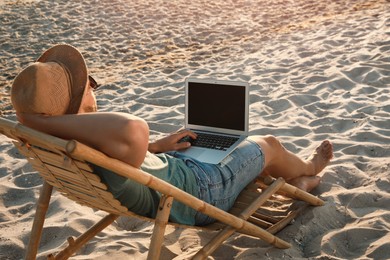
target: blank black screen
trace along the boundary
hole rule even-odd
[[[201,125],[210,127],[225,128],[243,131],[245,130],[245,100],[246,92],[244,86],[237,86],[207,83],[202,83],[188,82],[188,124]]]

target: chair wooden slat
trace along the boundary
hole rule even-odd
[[[128,211],[125,207],[121,206],[120,202],[114,199],[111,193],[104,191],[108,188],[100,182],[95,181],[101,179],[90,172],[78,169],[74,164],[70,164],[66,165],[62,163],[64,156],[59,154],[32,147],[26,149],[22,146],[18,146],[21,148],[21,152],[26,155],[29,160],[37,170],[47,178],[49,182],[61,192],[69,198],[81,204],[87,205],[94,208],[116,213],[116,214]],[[81,172],[83,177],[87,176],[91,176],[92,180],[88,180],[88,186],[85,178],[79,178],[81,174],[75,174]],[[58,164],[54,166],[46,162],[47,161]],[[107,207],[107,203],[113,208],[113,209]],[[93,188],[91,189],[85,188],[89,186]],[[60,163],[60,167],[56,166]],[[99,189],[99,185],[103,190]],[[87,166],[82,168],[87,169]],[[68,167],[65,169],[61,167]],[[91,183],[95,183],[95,186]],[[80,166],[81,162],[78,163]]]
[[[18,144],[17,145],[20,150],[21,154],[27,157],[32,165],[40,172],[42,171],[47,172],[45,168],[54,169],[53,167],[58,166],[58,170],[55,170],[56,175],[64,179],[73,180],[77,183],[79,175],[73,172],[78,170],[78,166],[85,177],[87,177],[93,186],[98,187],[102,189],[107,189],[106,185],[101,182],[100,178],[96,175],[92,173],[91,167],[84,162],[73,160],[74,164],[67,165],[63,164],[59,165],[59,164],[63,159],[65,155],[62,155],[40,149],[38,148],[30,147],[27,149],[22,149],[22,145]],[[36,155],[38,155],[40,160],[36,160]],[[46,166],[42,166],[43,162]]]
[[[267,214],[260,213],[258,212],[254,212],[252,216],[256,218],[261,219],[270,223],[277,223],[281,219],[284,217],[278,218],[277,218],[271,215]]]
[[[40,161],[48,164],[57,165],[61,168],[66,169],[71,172],[73,171],[77,171],[77,168],[81,170],[90,180],[97,182],[101,181],[99,177],[93,173],[92,168],[85,162],[74,160],[71,161],[75,164],[66,164],[64,157],[64,155],[57,154],[52,152],[42,150],[42,149],[34,147],[30,147],[26,149],[20,144],[16,144],[22,154],[28,158],[36,159],[36,156],[39,156]]]
[[[85,185],[85,180],[84,180],[77,175],[74,171],[72,172],[67,169],[60,168],[49,164],[45,164],[46,167],[53,172],[55,172],[55,175],[61,178],[69,180],[76,180],[76,183],[78,183],[81,185]],[[94,178],[98,176],[93,177],[91,176],[94,175],[89,172],[81,171],[87,178],[91,185],[98,188],[106,190],[107,186],[99,181]],[[93,178],[90,179],[89,177]]]
[[[59,154],[47,151],[38,148],[32,147],[30,148],[34,150],[34,153],[38,154],[41,159],[45,159],[43,161],[47,163],[55,165],[56,164],[62,160],[64,160],[64,154]],[[75,167],[77,167],[85,171],[85,172],[89,172],[92,174],[91,179],[95,178],[96,181],[100,181],[99,177],[91,173],[94,171],[92,169],[89,165],[82,161],[74,160],[73,158],[73,163],[74,161],[75,165],[71,164],[66,166],[71,170],[75,170]]]
[[[81,185],[83,184],[83,180],[82,182],[79,178],[75,178],[77,177],[77,175],[70,173],[63,169],[58,168],[58,170],[55,175],[59,178],[63,180],[72,181]],[[52,179],[52,181],[55,181],[51,178],[53,178],[49,173],[47,168],[54,169],[55,169],[55,166],[47,165],[43,166],[39,163],[34,162],[33,164],[32,162],[33,167],[46,179],[47,178]],[[90,184],[97,188],[104,190],[107,190],[107,186],[101,182],[98,182],[94,180],[90,180]]]
[[[39,160],[34,159],[36,158],[29,158],[28,160],[35,170],[37,170],[41,176],[53,182],[57,179],[50,174],[49,175],[48,167],[53,167],[54,169],[54,166],[49,165],[45,165]],[[77,175],[72,172],[67,172],[66,170],[62,169],[59,168],[58,172],[55,175],[64,180],[73,181],[76,183],[80,183],[81,184],[78,178],[77,179]],[[95,177],[92,177],[90,181],[91,185],[104,190],[107,190],[107,186],[101,182],[97,181]],[[87,176],[91,176],[92,174],[88,172],[83,171]],[[56,187],[59,185],[55,185]]]
[[[273,226],[272,225],[272,224],[268,222],[263,220],[264,219],[260,219],[252,216],[248,218],[248,222],[249,221],[252,223],[265,229],[267,229]]]

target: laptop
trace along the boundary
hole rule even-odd
[[[188,137],[181,140],[191,142],[191,147],[181,152],[188,156],[203,162],[213,164],[218,164],[240,144],[248,136],[249,106],[249,84],[245,82],[233,81],[227,81],[207,79],[187,78],[185,82],[185,129],[189,129],[198,134],[198,139],[192,139]]]

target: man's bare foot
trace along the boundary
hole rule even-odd
[[[288,183],[304,191],[309,192],[320,184],[321,178],[318,176],[302,176],[300,177],[299,177],[289,180]]]
[[[333,147],[329,140],[324,140],[316,149],[313,153],[306,161],[307,162],[312,165],[313,169],[313,171],[312,175],[316,175],[321,172],[330,161],[332,159],[333,155]]]

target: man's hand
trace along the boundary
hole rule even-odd
[[[193,132],[189,130],[181,130],[161,139],[149,144],[149,149],[148,147],[149,152],[156,153],[161,153],[171,151],[175,151],[185,149],[191,146],[191,142],[179,142],[182,138],[189,137],[193,139],[197,139],[197,135]]]

